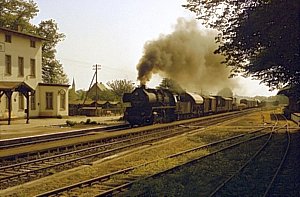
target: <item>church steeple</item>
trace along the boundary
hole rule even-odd
[[[76,90],[75,89],[75,81],[73,76],[72,89]]]

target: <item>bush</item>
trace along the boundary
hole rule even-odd
[[[62,115],[57,115],[57,116],[58,119],[62,119],[63,118]]]
[[[67,126],[71,126],[71,127],[77,124],[75,123],[77,122],[68,120],[66,122]]]
[[[85,123],[86,124],[90,124],[91,123],[91,119],[87,119]]]

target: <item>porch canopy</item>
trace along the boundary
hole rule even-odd
[[[0,82],[0,99],[4,94],[7,96],[8,100],[8,125],[10,125],[11,119],[12,103],[11,105],[12,93],[15,92],[19,92],[23,94],[25,96],[26,100],[26,122],[28,125],[29,121],[29,96],[33,95],[34,93],[34,89],[24,82],[13,82],[9,81],[5,82],[1,81],[3,82]]]

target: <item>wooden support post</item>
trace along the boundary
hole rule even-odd
[[[11,100],[12,94],[13,92],[11,90],[7,90],[6,92],[5,90],[5,93],[8,99],[8,125],[12,124],[11,123],[11,116],[12,104]]]
[[[26,101],[26,124],[29,124],[29,101],[30,103],[29,99],[30,97],[29,96],[29,92],[27,92],[24,94],[26,98],[27,103]]]

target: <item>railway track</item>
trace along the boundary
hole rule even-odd
[[[252,131],[245,134],[241,134],[233,136],[228,138],[203,145],[158,159],[151,161],[138,165],[130,167],[111,173],[102,176],[87,180],[71,185],[60,188],[44,193],[37,195],[38,196],[78,196],[88,192],[90,196],[108,196],[113,195],[133,185],[133,184],[146,179],[150,177],[161,176],[166,173],[167,173],[179,170],[183,166],[190,165],[194,165],[194,163],[199,162],[210,156],[234,147],[239,145],[259,138],[263,138],[269,135],[269,133],[262,133],[262,130],[269,129],[271,128],[264,128]],[[159,165],[159,163],[164,163],[166,169],[162,171],[154,168],[154,170],[147,170],[151,164],[152,166]],[[198,158],[188,161],[185,160],[188,154],[194,154],[198,152],[200,152],[200,156]],[[174,162],[171,161],[181,159],[182,161],[174,166]],[[211,149],[211,152],[207,154],[207,149]]]
[[[105,131],[118,131],[120,130],[129,128],[131,126],[128,124],[121,124],[119,125],[110,126],[104,127],[100,127],[85,129],[56,133],[48,134],[33,136],[24,137],[9,139],[0,140],[0,150],[2,150],[23,146],[35,144],[49,142],[58,140],[67,139],[78,137],[84,137],[82,136],[92,135],[98,132]],[[250,110],[246,110],[239,112],[235,112],[229,113],[228,117],[229,116],[237,114],[242,114],[251,112],[254,109]],[[210,121],[216,117],[214,116],[210,117],[209,115],[208,117],[204,117],[204,120]],[[222,115],[220,116],[216,116],[218,117],[222,117]]]
[[[140,131],[135,132],[131,132],[114,136],[86,141],[79,142],[74,144],[63,145],[50,148],[35,150],[37,151],[30,151],[12,155],[4,156],[0,158],[0,166],[12,165],[16,163],[19,163],[51,156],[59,154],[87,148],[90,147],[97,146],[103,144],[117,141],[126,139],[137,136],[142,135],[153,132],[158,132],[162,131],[166,129],[170,129],[178,127],[191,127],[193,126],[201,128],[206,126],[220,123],[229,119],[234,118],[250,113],[252,111],[244,111],[240,112],[231,113],[226,116],[222,115],[214,116],[199,120],[188,120],[183,123],[175,123],[159,126],[161,127],[143,129]],[[51,136],[45,134],[43,142],[47,142],[52,141]],[[21,146],[18,142],[15,144],[11,143],[7,146],[11,147]],[[38,142],[28,137],[27,141],[33,140],[32,144]],[[83,130],[79,132],[83,132],[88,134],[92,134],[95,132],[89,133],[91,132],[84,132],[87,130]],[[6,146],[5,150],[9,149]],[[119,129],[114,127],[113,129]],[[90,131],[89,129],[86,131]],[[114,130],[107,130],[112,131]]]
[[[100,127],[85,129],[56,133],[40,135],[24,137],[10,139],[0,140],[0,150],[2,150],[12,148],[29,145],[54,141],[59,140],[68,139],[77,137],[81,137],[89,135],[94,135],[96,131],[97,132],[106,131],[117,131],[123,129],[129,128],[130,124],[122,124],[118,125],[104,127]]]
[[[290,143],[290,137],[288,131],[285,135],[281,136],[275,135],[271,135],[263,146],[241,167],[227,179],[215,190],[209,196],[220,196],[237,194],[239,196],[245,196],[250,194],[254,192],[259,196],[267,196],[272,185],[278,174],[279,170],[280,170],[288,152]],[[270,161],[268,165],[266,165],[266,161]]]
[[[259,138],[249,141],[247,145],[243,143],[237,143],[226,149],[227,153],[223,150],[219,150],[207,156],[207,160],[203,160],[199,164],[199,160],[191,167],[187,165],[181,166],[166,173],[162,173],[163,181],[150,181],[142,183],[142,185],[147,185],[148,191],[146,188],[143,192],[143,186],[136,187],[132,192],[124,193],[128,196],[135,195],[151,195],[150,191],[158,195],[164,196],[184,194],[190,196],[198,195],[205,196],[247,196],[251,195],[260,196],[288,196],[285,190],[282,186],[283,182],[278,177],[283,176],[288,174],[281,172],[286,164],[287,157],[290,151],[290,136],[287,124],[278,127],[274,127],[273,131],[268,134],[267,140],[259,142]],[[186,179],[195,181],[197,186],[193,187],[186,184],[187,189],[183,191],[169,191],[165,188],[182,188],[184,184],[179,179]],[[296,196],[299,194],[299,189],[295,188],[290,192]],[[158,185],[164,185],[164,187],[157,189]],[[179,170],[182,175],[175,175]],[[289,185],[286,178],[287,182],[285,185]],[[190,182],[191,185],[195,184]],[[295,171],[291,173],[297,173]]]
[[[141,146],[146,144],[150,144],[155,141],[161,140],[167,138],[187,132],[188,128],[184,130],[178,130],[171,133],[167,131],[163,132],[145,134],[137,137],[133,137],[126,139],[94,146],[92,147],[82,149],[43,158],[1,167],[0,170],[0,188],[2,189],[26,182],[35,179],[50,175],[53,171],[57,172],[73,168],[82,165],[88,164],[96,160],[115,154],[119,153],[123,151]]]
[[[300,156],[300,151],[299,153],[300,147],[300,132],[295,132],[291,131],[290,136],[291,138],[289,150],[287,154],[287,156],[281,167],[270,188],[268,192],[265,196],[300,196],[300,186],[299,188],[300,183],[299,176],[300,178],[300,173],[297,166],[299,166]]]
[[[127,134],[127,135],[120,137],[119,135],[117,139],[104,140],[101,144],[94,144],[90,147],[71,151],[35,159],[31,159],[21,162],[20,160],[16,163],[0,167],[0,181],[1,189],[24,183],[25,182],[43,177],[52,174],[53,172],[57,172],[76,167],[80,165],[88,164],[98,159],[105,157],[130,149],[164,139],[177,135],[195,130],[195,123],[193,123],[192,127],[188,126],[173,126],[171,132],[169,127],[163,127],[163,129],[155,129],[144,131],[138,134],[132,135]],[[205,120],[201,125],[206,125],[215,124],[216,122],[220,122],[233,118],[230,116],[225,118],[221,117],[214,119]],[[9,158],[20,158],[20,155],[13,155]],[[233,115],[237,117],[237,114]],[[38,153],[40,157],[39,151]]]

